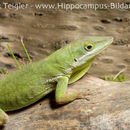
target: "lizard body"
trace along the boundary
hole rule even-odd
[[[87,72],[91,65],[96,55],[106,48],[112,43],[113,39],[112,37],[97,37],[91,36],[93,37],[85,37],[84,39],[78,40],[67,45],[65,47],[58,50],[46,58],[28,65],[19,70],[16,71],[10,74],[6,77],[4,79],[0,80],[0,125],[2,125],[7,122],[6,121],[8,117],[8,115],[4,112],[9,111],[13,111],[30,105],[37,101],[49,93],[55,90],[55,94],[56,102],[60,104],[62,104],[70,102],[78,98],[79,94],[77,91],[77,93],[73,93],[67,94],[66,91],[68,84],[70,84],[78,80],[79,79]]]

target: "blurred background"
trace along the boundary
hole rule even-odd
[[[130,79],[130,9],[123,9],[119,8],[109,9],[111,8],[103,9],[75,9],[71,10],[61,9],[55,9],[49,8],[45,9],[41,8],[41,9],[36,8],[36,5],[41,4],[49,4],[57,5],[57,3],[72,4],[108,4],[113,3],[118,4],[122,4],[130,6],[130,0],[111,0],[107,1],[101,0],[51,0],[19,0],[17,3],[15,0],[6,0],[0,2],[1,6],[0,11],[0,68],[2,69],[6,68],[10,71],[13,71],[17,69],[16,64],[11,55],[6,45],[7,42],[11,47],[15,55],[19,61],[27,61],[27,57],[23,49],[21,42],[21,38],[23,38],[24,43],[33,61],[37,61],[49,55],[66,44],[68,44],[72,41],[81,38],[85,36],[113,36],[114,40],[113,44],[107,49],[100,54],[97,57],[88,73],[95,76],[103,78],[106,75],[116,74],[124,68],[127,79]],[[27,8],[23,9],[19,6],[17,11],[15,7],[18,2],[22,5],[28,4]],[[9,3],[12,5],[8,7]],[[8,4],[3,4],[3,2],[6,3]]]

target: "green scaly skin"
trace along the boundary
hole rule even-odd
[[[65,47],[58,50],[46,58],[37,62],[30,64],[19,70],[10,74],[6,77],[0,81],[0,125],[2,125],[7,122],[6,121],[8,117],[8,115],[4,112],[9,111],[13,111],[27,106],[37,101],[41,98],[43,97],[54,90],[55,90],[55,94],[56,102],[60,104],[64,104],[72,101],[78,98],[80,94],[77,92],[78,93],[73,93],[67,94],[66,90],[68,85],[78,80],[79,79],[87,72],[91,65],[96,55],[106,48],[112,43],[113,39],[112,37],[97,37],[91,36],[93,37],[85,37],[84,39],[78,40],[69,44]]]

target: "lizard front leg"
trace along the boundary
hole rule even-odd
[[[1,108],[0,111],[0,125],[1,125],[5,124],[8,118],[8,116]]]
[[[67,77],[61,77],[58,81],[56,88],[55,96],[56,98],[56,102],[59,104],[63,104],[68,103],[78,98],[79,98],[79,93],[75,92],[71,93],[68,93],[66,92],[68,84],[69,78]]]

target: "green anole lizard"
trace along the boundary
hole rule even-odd
[[[82,94],[78,92],[71,93],[67,93],[67,86],[81,78],[87,72],[91,65],[96,55],[106,48],[112,43],[113,39],[112,37],[99,37],[93,36],[89,37],[89,36],[83,39],[73,42],[58,50],[46,58],[28,65],[19,70],[7,75],[4,79],[0,80],[0,125],[1,125],[5,124],[8,118],[8,116],[5,112],[9,111],[13,111],[27,106],[34,103],[35,102],[49,93],[55,90],[55,99],[58,104],[64,104],[72,101],[78,98]]]

